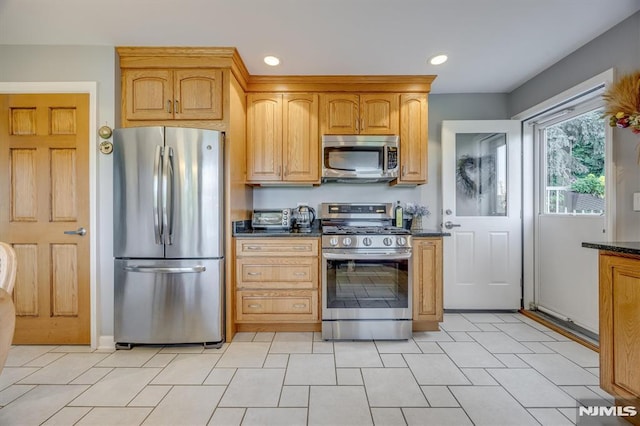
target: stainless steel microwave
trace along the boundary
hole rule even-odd
[[[322,182],[364,183],[377,182],[388,182],[398,177],[398,161],[399,137],[384,135],[324,135],[322,139],[322,153],[323,157],[322,176]]]

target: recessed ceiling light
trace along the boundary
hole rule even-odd
[[[267,56],[264,58],[264,62],[268,65],[271,66],[275,66],[279,65],[280,61],[279,58],[278,58],[274,56]]]
[[[442,64],[447,61],[448,58],[447,55],[441,54],[439,55],[434,56],[428,61],[433,65],[438,65]]]

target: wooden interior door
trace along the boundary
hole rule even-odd
[[[0,208],[0,239],[13,245],[18,257],[17,277],[13,295],[16,308],[16,326],[13,344],[90,344],[89,154],[89,96],[85,94],[21,94],[0,96],[0,197],[3,201]]]

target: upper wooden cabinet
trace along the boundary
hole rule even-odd
[[[321,134],[381,134],[398,135],[398,111],[399,95],[394,93],[371,93],[363,94],[341,93],[320,94],[321,110]]]
[[[427,94],[402,94],[400,97],[400,164],[399,177],[396,182],[398,184],[422,184],[427,182],[428,157],[427,102]]]
[[[223,116],[222,69],[125,69],[122,74],[125,105],[124,113],[127,120],[221,120]]]
[[[319,153],[320,149],[317,119],[318,115],[318,95],[306,93],[250,93],[247,97],[247,179],[248,183],[272,183],[279,182],[312,184],[320,181],[319,170],[320,164]]]

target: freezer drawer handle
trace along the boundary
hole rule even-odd
[[[135,272],[150,273],[162,273],[166,274],[185,273],[200,273],[206,271],[206,267],[201,265],[193,267],[164,267],[142,266],[132,265],[134,266],[130,266],[124,267],[124,270],[129,271]]]

